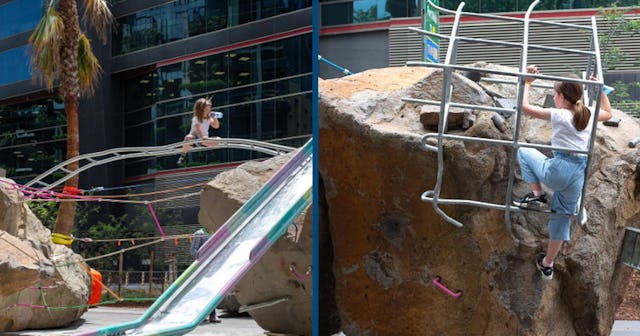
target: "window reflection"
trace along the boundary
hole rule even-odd
[[[117,19],[119,29],[113,35],[113,55],[119,55],[210,32],[301,9],[311,6],[311,0],[292,0],[288,1],[278,0],[265,1],[257,0],[183,0],[171,2],[161,6],[149,9]]]
[[[0,106],[0,167],[6,170],[6,175],[20,183],[26,182],[65,159],[66,151],[66,118],[62,101],[55,98],[50,98],[43,100],[21,104]],[[53,182],[51,178],[46,182]]]
[[[354,1],[326,0],[321,2],[321,25],[326,26],[365,23],[386,20],[401,17],[421,17],[420,8],[427,1],[407,0],[358,0]],[[439,6],[455,10],[462,1],[466,4],[462,9],[466,12],[489,13],[526,11],[532,1],[516,0],[490,1],[476,0],[472,1],[460,0],[439,0]],[[608,0],[576,0],[572,1],[543,1],[536,6],[536,10],[553,10],[610,7],[612,2]],[[637,5],[637,0],[623,0],[615,2],[618,7],[633,6]]]
[[[25,45],[20,47],[8,50],[0,53],[0,86],[25,80],[31,78],[30,64],[29,59],[30,47]]]
[[[321,9],[321,21],[324,26],[362,23],[378,21],[401,17],[416,17],[420,16],[420,6],[418,0],[360,0],[358,1],[350,1],[334,3],[330,2],[323,2]]]

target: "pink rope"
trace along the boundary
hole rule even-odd
[[[16,303],[18,304],[12,304],[8,306],[8,309],[11,309],[17,307],[38,308],[39,309],[45,309],[48,307],[41,305],[35,305],[20,303]]]
[[[151,203],[147,203],[149,209],[158,228],[160,232],[163,239],[166,237],[164,232],[161,226],[160,225],[156,215],[154,211]]]
[[[20,190],[27,197],[32,198],[36,198],[36,196],[43,199],[53,200],[59,198],[69,198],[86,200],[95,201],[100,201],[100,198],[98,198],[87,196],[77,195],[65,193],[56,192],[48,190],[44,190],[32,187],[29,187],[15,183],[10,183],[14,188]],[[3,181],[1,182],[8,183]],[[43,196],[40,195],[47,195]]]
[[[30,289],[34,290],[49,289],[56,288],[59,286],[55,285],[57,286],[33,286],[27,287]]]

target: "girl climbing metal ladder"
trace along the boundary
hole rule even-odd
[[[450,36],[414,28],[408,28],[423,35],[449,40],[445,63],[407,62],[408,66],[423,66],[443,69],[442,94],[441,101],[437,101],[409,98],[402,99],[408,102],[441,106],[438,133],[429,133],[422,138],[422,145],[427,150],[436,152],[438,161],[437,180],[434,189],[424,192],[421,197],[423,201],[431,203],[438,214],[448,222],[458,227],[463,227],[462,223],[446,214],[439,205],[467,205],[501,210],[505,210],[505,223],[507,230],[512,236],[510,213],[526,211],[512,205],[512,192],[515,175],[516,159],[510,161],[505,203],[499,204],[463,199],[446,199],[440,197],[442,188],[444,169],[444,139],[506,146],[511,148],[511,157],[515,159],[518,147],[525,147],[583,154],[587,155],[587,165],[585,176],[589,176],[589,168],[593,153],[596,129],[595,124],[592,129],[587,151],[574,150],[546,145],[519,142],[523,92],[525,79],[532,78],[583,84],[587,91],[595,94],[585,95],[589,101],[588,106],[592,106],[595,99],[595,105],[593,119],[597,120],[600,107],[600,96],[604,85],[601,79],[597,81],[564,77],[526,73],[529,49],[534,49],[560,53],[586,56],[585,74],[602,74],[602,69],[595,16],[591,18],[591,26],[587,26],[531,19],[531,13],[539,1],[535,0],[529,7],[523,18],[463,12],[464,2],[454,11],[439,7],[429,1],[428,6],[443,13],[455,15]],[[452,102],[452,75],[454,70],[458,70],[516,77],[517,82],[502,82],[516,84],[515,112],[512,108],[484,106]],[[448,113],[451,107],[506,113],[514,113],[514,122],[512,140],[488,139],[462,135],[446,134]],[[520,64],[518,72],[458,65],[456,63],[457,47],[462,42],[520,49]],[[458,35],[462,15],[498,20],[510,23],[520,23],[524,26],[522,43],[518,43],[478,38],[463,37]],[[590,34],[591,42],[590,50],[582,50],[529,44],[530,23],[583,30]],[[586,187],[586,182],[582,190],[580,203],[575,213],[566,216],[583,216]],[[436,146],[427,143],[431,139],[436,139]]]

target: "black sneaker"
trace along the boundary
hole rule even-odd
[[[537,257],[536,264],[537,269],[541,272],[542,278],[546,280],[552,280],[553,276],[553,267],[547,267],[543,266],[543,260],[547,254],[540,252]]]
[[[513,201],[514,205],[515,205],[521,208],[540,209],[546,207],[548,202],[545,193],[539,196],[535,196],[533,192],[531,192],[526,195],[520,199]]]

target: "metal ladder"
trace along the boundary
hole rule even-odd
[[[24,185],[26,188],[37,184],[44,186],[41,188],[47,190],[59,185],[74,176],[90,168],[104,164],[124,159],[145,157],[174,155],[180,153],[182,147],[185,142],[179,142],[173,144],[151,147],[127,147],[115,148],[103,151],[80,155],[62,162],[46,171]],[[219,142],[217,146],[211,147],[201,147],[191,148],[189,152],[195,152],[226,148],[243,149],[261,152],[270,155],[274,156],[290,152],[296,149],[292,147],[254,140],[235,138],[229,138],[213,139],[212,137],[211,141]],[[87,162],[76,170],[72,171],[64,167],[73,162],[75,162],[83,160]],[[44,179],[57,173],[66,174],[51,184],[44,182]],[[185,143],[192,144],[200,143],[200,140],[193,140]]]
[[[593,153],[602,86],[602,79],[595,81],[565,77],[526,73],[528,50],[535,49],[587,56],[586,74],[602,74],[598,37],[595,17],[591,17],[591,26],[583,26],[572,24],[530,19],[532,11],[539,1],[535,0],[529,7],[524,18],[508,17],[495,15],[463,12],[464,2],[460,3],[456,11],[449,10],[438,6],[428,1],[429,6],[442,13],[455,15],[451,36],[435,33],[412,27],[408,29],[421,34],[449,40],[445,63],[407,62],[407,66],[423,66],[443,69],[442,94],[441,101],[435,101],[403,97],[403,101],[440,106],[440,115],[437,133],[428,133],[422,139],[423,149],[437,153],[438,167],[435,189],[424,192],[421,197],[422,201],[431,203],[437,213],[448,222],[458,227],[463,227],[462,223],[446,214],[439,205],[466,205],[501,210],[505,210],[505,223],[507,230],[512,236],[510,213],[528,211],[512,205],[511,195],[515,176],[516,160],[512,159],[509,167],[509,175],[505,203],[499,204],[463,199],[446,199],[440,197],[442,188],[444,169],[444,139],[506,146],[511,147],[512,158],[517,158],[517,152],[519,147],[553,150],[570,153],[587,154],[587,167],[585,173],[585,179],[589,177],[589,168]],[[524,83],[526,78],[531,78],[584,84],[585,92],[594,119],[587,152],[546,145],[519,142],[521,113]],[[503,81],[517,85],[516,109],[497,107],[481,106],[452,102],[452,75],[454,70],[473,71],[484,73],[517,77],[515,82]],[[514,126],[511,141],[507,140],[490,139],[451,134],[446,134],[448,113],[450,107],[456,107],[496,112],[514,113]],[[461,42],[475,43],[491,46],[504,46],[521,48],[519,72],[515,72],[456,65],[457,46]],[[524,25],[523,38],[522,43],[463,37],[458,35],[459,28],[462,15],[519,23]],[[589,51],[531,44],[529,42],[530,23],[564,27],[585,30],[591,34],[591,46]],[[585,180],[577,213],[570,214],[554,214],[565,216],[582,216],[587,184]],[[430,139],[437,139],[437,146],[426,143]],[[592,107],[595,99],[595,108]]]

